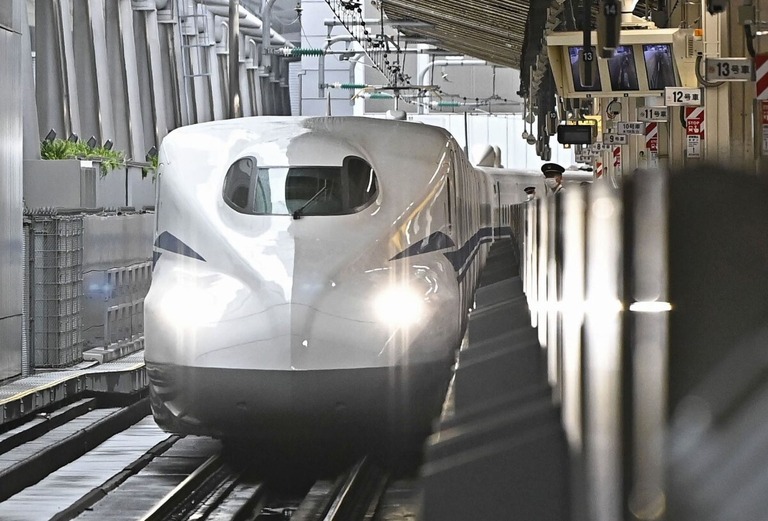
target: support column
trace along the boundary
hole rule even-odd
[[[220,73],[220,69],[218,62],[218,53],[216,39],[217,30],[216,23],[216,15],[209,13],[205,23],[208,25],[208,34],[213,36],[213,40],[209,39],[209,44],[207,48],[209,69],[209,77],[212,95],[212,114],[214,120],[220,120],[226,118],[227,111],[225,109],[226,105],[225,101],[224,86]]]
[[[186,96],[186,91],[183,84],[182,55],[180,43],[180,33],[178,19],[170,9],[165,9],[158,12],[159,24],[158,29],[160,41],[160,50],[161,62],[165,65],[161,66],[162,80],[164,85],[165,103],[164,102],[166,112],[165,117],[169,131],[187,123]]]
[[[133,13],[130,0],[112,0],[106,3],[106,19],[107,31],[115,36],[107,39],[107,57],[112,66],[110,73],[111,102],[115,117],[115,144],[117,149],[124,150],[129,158],[143,159],[146,153],[144,146],[142,113],[136,60],[135,39],[133,28]]]
[[[160,37],[157,11],[153,9],[144,12],[144,20],[146,31],[146,38],[149,78],[151,88],[152,104],[154,120],[154,133],[155,143],[158,148],[168,131],[165,102],[166,97],[163,76],[163,70],[160,47]]]
[[[74,42],[76,46],[75,61],[77,72],[77,82],[80,107],[82,138],[87,140],[90,136],[94,136],[100,145],[108,139],[115,141],[114,121],[111,106],[111,91],[109,81],[110,68],[107,59],[107,48],[104,12],[104,0],[74,0]]]
[[[28,34],[29,27],[22,24],[22,10],[26,8],[26,2],[19,0],[2,0],[5,4],[0,10],[0,78],[0,171],[0,249],[0,380],[22,374],[22,317],[23,281],[22,184],[23,167],[22,54],[22,35]]]
[[[703,147],[703,158],[710,162],[714,162],[731,165],[731,157],[736,154],[731,149],[730,116],[731,110],[730,89],[727,82],[718,87],[704,88],[705,124]],[[704,52],[706,57],[714,58],[722,56],[722,48],[721,43],[727,36],[728,23],[725,14],[711,15],[706,11],[706,0],[702,0],[701,9],[704,33]]]
[[[229,118],[235,118],[243,116],[241,89],[239,58],[240,37],[239,22],[239,0],[231,0],[229,7],[229,60],[228,64],[229,76]]]
[[[755,108],[755,82],[732,82],[728,84],[730,111],[730,121],[731,165],[750,170],[754,168],[755,147],[754,140],[753,115]],[[732,5],[730,9],[719,16],[727,17],[727,24],[724,22],[725,36],[729,40],[723,44],[729,49],[728,56],[735,57],[750,57],[746,49],[744,28],[740,23],[736,4]]]
[[[56,130],[58,137],[66,138],[72,133],[80,135],[81,131],[76,80],[70,4],[68,0],[35,1],[36,39],[36,88],[41,132],[45,134],[52,128]]]

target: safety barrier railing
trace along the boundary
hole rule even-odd
[[[634,176],[632,190],[618,190],[603,182],[588,187],[573,186],[555,196],[536,199],[514,207],[512,224],[518,243],[521,272],[533,327],[537,327],[540,344],[546,353],[548,377],[554,402],[559,403],[571,457],[571,509],[574,520],[614,520],[630,518],[657,519],[664,509],[664,436],[666,425],[666,393],[669,305],[667,291],[667,178],[664,172],[643,172]]]

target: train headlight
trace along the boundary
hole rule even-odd
[[[375,311],[378,319],[383,322],[391,326],[398,327],[403,327],[412,325],[418,323],[422,318],[424,311],[424,297],[410,287],[404,286],[397,286],[386,289],[376,297],[374,304]]]
[[[208,276],[198,280],[181,277],[163,293],[160,302],[162,313],[169,322],[184,327],[193,327],[218,322],[223,316],[228,306],[236,296],[238,288],[236,281],[227,277],[217,276]]]

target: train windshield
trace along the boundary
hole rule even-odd
[[[243,157],[231,165],[225,178],[223,196],[228,205],[239,212],[257,215],[290,215],[298,211],[303,215],[343,215],[361,211],[375,199],[377,192],[377,182],[375,173],[370,165],[361,158],[351,156],[346,158],[341,166],[296,166],[286,167],[257,165],[256,158]]]

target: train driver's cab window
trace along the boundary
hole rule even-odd
[[[225,202],[238,212],[259,215],[321,215],[340,215],[358,212],[372,203],[377,194],[377,179],[372,167],[363,159],[349,155],[343,161],[341,166],[296,166],[290,167],[258,166],[255,158],[249,157],[241,158],[231,165],[225,177],[223,195]]]

